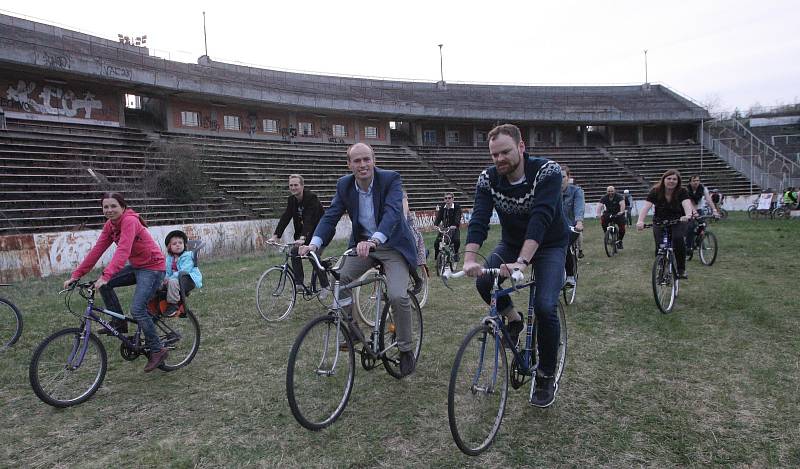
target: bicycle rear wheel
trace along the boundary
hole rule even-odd
[[[422,289],[419,294],[415,295],[418,302],[420,308],[423,308],[427,302],[429,287],[429,278],[426,269],[420,268],[418,273],[422,281]],[[413,278],[409,278],[409,285],[408,290],[411,291],[413,290],[414,284]]]
[[[283,320],[290,314],[296,301],[296,287],[294,278],[292,273],[289,269],[282,266],[275,266],[266,270],[259,279],[256,288],[256,299],[257,309],[262,318],[271,322]]]
[[[200,340],[200,329],[198,321],[191,311],[186,311],[180,316],[169,317],[163,316],[153,322],[164,347],[169,350],[169,354],[159,368],[164,371],[173,371],[189,364],[195,356],[199,348]]]
[[[16,343],[21,336],[23,325],[23,318],[18,308],[8,300],[0,297],[0,351],[9,347]]]
[[[654,262],[652,272],[652,284],[655,301],[658,308],[662,313],[667,314],[671,312],[673,308],[677,291],[677,281],[672,265],[667,256],[663,254],[658,254]]]
[[[475,456],[489,448],[501,425],[507,400],[508,392],[509,372],[506,355],[500,336],[493,333],[492,326],[484,324],[472,329],[463,340],[459,348],[452,367],[448,391],[448,418],[450,430],[454,440],[459,449],[466,454]]]
[[[313,431],[318,431],[330,425],[341,415],[347,404],[353,387],[355,371],[355,354],[352,339],[343,323],[337,328],[337,317],[330,315],[315,318],[306,324],[294,342],[289,357],[286,379],[286,390],[288,403],[295,418],[303,427]],[[341,341],[347,344],[347,351],[340,350]]]
[[[699,241],[698,249],[700,261],[705,265],[710,266],[714,263],[717,256],[718,248],[717,239],[714,233],[707,230]]]
[[[566,283],[562,289],[562,294],[565,304],[571,305],[575,302],[578,283],[579,278],[578,263],[578,259],[576,254],[574,250],[570,249],[568,252],[568,256],[571,256],[575,271],[574,274],[574,285],[570,285]]]
[[[611,257],[615,255],[617,251],[616,238],[616,233],[611,231],[607,230],[604,235],[604,245],[605,251],[608,257]]]
[[[90,398],[102,384],[107,370],[107,357],[105,348],[94,334],[84,337],[84,331],[80,328],[69,328],[57,332],[46,338],[33,353],[29,368],[29,379],[34,393],[44,402],[52,406],[63,408],[79,404]]]
[[[392,376],[399,379],[401,376],[399,365],[400,361],[400,351],[397,345],[397,324],[395,315],[393,309],[387,301],[384,305],[379,332],[379,337],[378,344],[381,351],[381,359],[387,372]],[[409,295],[410,304],[411,326],[411,341],[413,345],[413,351],[415,362],[417,364],[420,354],[423,335],[423,324],[421,310],[417,301],[413,295]]]

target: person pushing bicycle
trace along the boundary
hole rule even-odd
[[[537,373],[535,389],[531,404],[538,407],[548,407],[554,402],[558,386],[555,377],[556,359],[560,328],[557,311],[560,292],[563,284],[566,250],[569,240],[569,231],[562,211],[561,168],[556,162],[543,158],[533,158],[526,153],[519,129],[510,123],[493,128],[488,135],[490,152],[494,165],[484,170],[478,177],[473,212],[468,227],[463,269],[470,277],[477,277],[476,288],[486,303],[490,303],[493,277],[480,274],[483,267],[500,269],[507,277],[515,270],[523,270],[529,265],[533,265],[536,281],[534,309],[537,321],[537,342],[540,359]],[[476,260],[478,250],[487,237],[492,210],[497,210],[502,231],[500,242],[482,266]],[[498,300],[497,309],[508,321],[512,342],[516,342],[524,326],[522,317],[507,295]]]

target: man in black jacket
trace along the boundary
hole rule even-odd
[[[286,208],[280,219],[273,235],[269,240],[274,242],[281,238],[290,220],[292,220],[294,229],[294,238],[296,247],[292,249],[292,254],[297,254],[297,246],[309,243],[319,221],[324,213],[324,209],[317,196],[311,192],[304,189],[304,178],[297,174],[291,174],[289,178],[289,190],[291,194],[288,198]],[[304,274],[301,259],[295,256],[292,261],[292,267],[295,277],[295,283],[301,288],[304,278]],[[312,285],[315,283],[312,275]]]
[[[452,244],[454,256],[454,261],[458,262],[458,255],[460,244],[460,234],[459,230],[461,221],[462,213],[460,205],[454,201],[454,196],[452,192],[448,192],[444,196],[443,204],[437,207],[437,214],[434,225],[445,229],[449,229],[449,234]],[[439,257],[439,245],[443,237],[442,233],[439,233],[434,244],[435,254],[435,259]]]

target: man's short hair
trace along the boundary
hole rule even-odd
[[[445,194],[444,192],[444,197],[454,197],[454,196],[453,192],[446,192]]]
[[[294,178],[299,180],[301,185],[304,185],[304,179],[301,175],[297,174],[292,174],[290,175],[289,175],[288,179],[292,179]]]
[[[562,174],[569,176],[571,175],[570,169],[569,169],[568,165],[564,164],[562,164],[560,165]]]
[[[373,158],[375,155],[375,153],[373,148],[368,144],[362,142],[358,142],[354,144],[353,144],[348,147],[346,152],[348,160],[349,162],[351,150],[356,146],[359,145],[364,145],[369,149],[372,154]]]
[[[522,140],[521,133],[518,127],[512,124],[503,124],[495,127],[488,133],[488,141],[495,139],[498,135],[503,134],[510,136],[514,141],[516,145]]]

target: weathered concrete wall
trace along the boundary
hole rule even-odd
[[[17,281],[27,278],[66,274],[72,271],[86,255],[98,238],[100,230],[0,236],[0,283]],[[157,226],[148,229],[155,239],[161,246],[167,233],[175,229],[183,229],[191,239],[201,239],[204,244],[200,254],[202,258],[225,258],[264,249],[266,240],[274,231],[278,219],[269,220],[183,225]],[[744,211],[759,197],[753,196],[727,197],[724,206],[728,211]],[[422,232],[433,231],[436,212],[432,211],[416,211],[417,226]],[[334,239],[349,239],[352,226],[348,217],[343,217],[338,223]],[[587,203],[585,218],[595,218],[597,204]],[[97,264],[103,266],[108,264],[115,250],[112,246]],[[293,240],[293,229],[290,223],[284,233],[283,241]],[[471,209],[463,213],[462,226],[468,224],[471,217]],[[638,200],[633,214],[637,214],[644,201]],[[497,214],[493,213],[491,224],[499,223]]]
[[[10,282],[32,277],[43,277],[70,273],[88,253],[100,234],[99,230],[18,235],[0,237],[0,282]],[[156,241],[163,247],[163,240],[169,232],[175,229],[181,229],[186,232],[190,239],[201,239],[204,243],[201,253],[201,258],[223,258],[256,251],[264,248],[266,239],[273,233],[278,219],[268,220],[150,227],[149,231]],[[351,226],[349,218],[343,217],[337,226],[335,239],[346,239],[350,235]],[[98,266],[106,266],[113,255],[115,248],[111,246],[98,262]],[[290,225],[283,235],[286,241],[292,239],[293,230]]]

